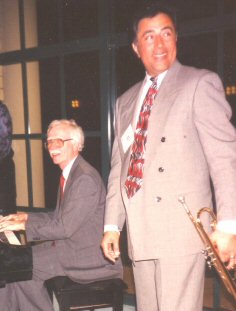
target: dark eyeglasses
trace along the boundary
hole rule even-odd
[[[60,138],[56,138],[58,139],[50,139],[44,143],[45,148],[48,149],[52,146],[54,145],[60,148],[62,148],[64,146],[64,142],[68,141],[73,140],[73,138],[65,139],[64,140]]]

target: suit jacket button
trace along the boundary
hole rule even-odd
[[[163,167],[159,167],[158,171],[160,172],[164,172],[164,168]]]
[[[165,142],[166,141],[166,137],[162,137],[161,140],[161,142]]]
[[[161,197],[157,196],[155,199],[157,203],[161,201],[163,199]]]

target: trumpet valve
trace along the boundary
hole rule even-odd
[[[203,254],[207,264],[208,268],[209,268],[211,269],[213,264],[212,261],[211,253],[210,255],[207,249],[204,250],[202,250],[202,254]]]

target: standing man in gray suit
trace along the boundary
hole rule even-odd
[[[4,217],[0,224],[1,230],[25,230],[28,241],[43,242],[32,247],[33,261],[33,280],[8,284],[0,290],[1,305],[4,305],[4,311],[24,310],[37,311],[52,311],[53,307],[44,285],[44,281],[56,276],[67,276],[73,280],[82,283],[105,279],[122,277],[122,267],[120,262],[113,264],[104,258],[100,245],[103,232],[105,189],[99,173],[88,163],[84,160],[80,154],[84,146],[84,135],[82,129],[72,120],[55,120],[48,126],[46,146],[54,163],[61,168],[64,179],[64,183],[58,191],[56,211],[48,213],[25,213],[15,214]]]
[[[133,86],[118,99],[116,106],[115,133],[105,212],[105,231],[102,245],[105,256],[114,262],[119,255],[119,233],[126,220],[129,255],[133,263],[133,267],[138,311],[202,311],[205,260],[201,252],[203,245],[195,229],[178,198],[183,195],[194,216],[201,207],[207,206],[212,207],[212,196],[210,182],[211,176],[216,198],[219,226],[212,238],[216,244],[221,257],[227,264],[229,269],[234,267],[236,251],[236,232],[236,133],[234,127],[230,124],[231,110],[225,98],[223,86],[219,78],[215,73],[181,65],[176,58],[177,51],[176,46],[177,34],[174,16],[170,10],[156,4],[145,8],[137,15],[133,25],[134,35],[132,46],[135,53],[141,60],[146,70],[146,76],[143,81]]]

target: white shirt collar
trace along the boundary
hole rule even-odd
[[[168,71],[167,69],[166,71],[165,71],[161,73],[157,76],[157,88],[158,90],[160,86]],[[150,79],[153,77],[146,72],[145,82],[146,82],[150,81],[150,85],[152,83]]]
[[[62,172],[63,176],[65,179],[66,180],[67,180],[71,169],[74,162],[77,157],[77,155],[75,158],[71,160],[69,164],[64,168]]]

